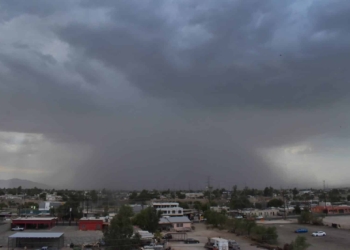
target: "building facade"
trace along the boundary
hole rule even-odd
[[[179,203],[175,202],[154,202],[153,204],[152,202],[152,207],[159,211],[161,211],[162,216],[183,216],[183,208],[181,207],[179,207]]]
[[[92,217],[94,218],[81,218],[79,221],[79,230],[86,231],[99,231],[103,230],[104,226],[105,219],[103,218],[96,218]]]

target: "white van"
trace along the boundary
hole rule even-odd
[[[210,238],[210,241],[214,246],[216,248],[219,250],[229,250],[229,247],[228,240],[222,238],[218,238],[214,237],[216,238]]]

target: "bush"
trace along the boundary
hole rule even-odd
[[[275,244],[277,241],[278,236],[276,227],[271,227],[257,226],[257,225],[253,227],[251,231],[251,238],[259,242],[265,242],[271,244]]]
[[[278,242],[277,241],[278,236],[276,227],[268,227],[266,230],[266,238],[264,238],[265,241],[270,244],[274,244]]]
[[[293,240],[289,246],[289,250],[306,250],[310,245],[309,243],[308,245],[306,238],[303,236],[297,236],[297,237],[294,242]]]
[[[226,215],[213,211],[209,210],[207,210],[206,212],[205,210],[204,216],[207,220],[207,223],[213,225],[215,227],[222,227],[224,226],[227,219]]]
[[[314,215],[310,212],[309,211],[305,211],[301,213],[301,214],[298,218],[298,222],[301,224],[308,224],[319,225],[323,225],[323,217],[318,217]]]
[[[298,222],[301,224],[310,224],[312,220],[313,217],[311,212],[307,211],[303,211],[305,212],[302,212],[298,218]]]
[[[311,223],[314,225],[323,225],[323,217],[317,217],[313,216]]]

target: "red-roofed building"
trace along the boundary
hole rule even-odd
[[[311,211],[314,213],[318,213],[335,214],[350,214],[350,206],[332,206],[326,205],[328,206],[319,206],[311,207]]]
[[[57,224],[57,218],[53,217],[26,217],[28,218],[23,217],[25,218],[20,218],[12,219],[12,226],[17,226],[22,227],[26,229],[32,229],[47,228],[51,228]]]

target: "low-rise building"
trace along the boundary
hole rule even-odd
[[[54,202],[46,201],[44,202],[40,202],[39,205],[39,210],[41,211],[43,210],[48,211],[52,208],[57,208],[65,203],[61,202]]]
[[[231,209],[229,207],[225,206],[212,206],[211,205],[210,210],[217,212],[221,212],[223,211],[227,212]]]
[[[186,216],[183,216],[179,217],[164,217],[160,218],[159,225],[163,230],[171,230],[176,231],[180,230],[187,229],[191,230],[191,221]]]
[[[202,193],[185,193],[186,199],[196,199],[203,198],[204,196],[204,194]]]
[[[179,207],[179,203],[175,202],[154,202],[150,205],[154,208],[159,211],[161,211],[162,216],[173,216],[171,217],[178,216],[183,216],[183,208],[181,207]]]
[[[311,207],[311,211],[314,213],[318,213],[335,214],[350,214],[350,206],[345,205],[337,206],[332,206],[327,204],[327,206],[317,206]]]
[[[32,229],[47,228],[51,228],[57,224],[57,218],[55,217],[44,217],[46,218],[40,217],[28,217],[24,218],[20,218],[12,219],[12,226],[18,226],[22,227],[26,229]]]
[[[240,212],[243,216],[250,217],[258,217],[256,216],[271,217],[278,216],[279,209],[277,208],[273,208],[261,209],[256,209],[250,208],[252,209],[245,209]]]
[[[108,224],[108,219],[106,222],[106,218],[102,217],[97,218],[95,217],[87,217],[89,218],[84,217],[79,220],[79,230],[86,231],[100,231],[104,229]]]

